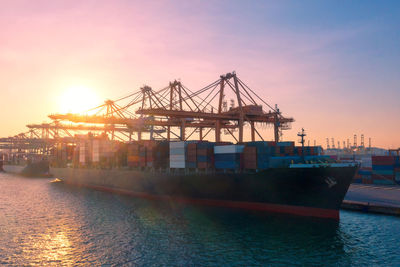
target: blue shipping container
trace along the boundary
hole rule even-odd
[[[269,162],[269,167],[272,168],[278,168],[285,167],[289,166],[293,161],[293,163],[297,163],[301,162],[301,157],[297,156],[292,156],[288,157],[270,157]]]
[[[361,169],[357,172],[361,175],[371,175],[372,173],[372,171],[370,170],[365,170]]]
[[[375,171],[385,171],[383,170],[387,171],[389,170],[393,171],[394,167],[393,165],[372,165],[372,169]]]
[[[276,144],[276,145],[281,147],[290,146],[294,146],[294,142],[279,142],[277,143]]]
[[[211,158],[207,156],[205,156],[197,155],[197,161],[200,162],[210,162],[211,160]]]
[[[400,168],[400,156],[395,156],[395,166],[396,168]]]
[[[392,170],[373,170],[372,172],[373,174],[386,175],[394,175],[394,171]]]
[[[238,153],[228,153],[224,154],[215,154],[214,158],[215,162],[215,168],[220,169],[236,169],[240,167],[240,154]]]
[[[229,161],[216,161],[215,164],[215,168],[218,169],[236,169],[240,168],[240,164],[239,162]]]
[[[394,185],[394,182],[390,180],[375,180],[377,179],[373,180],[374,185],[375,184],[384,185]]]
[[[196,162],[188,162],[187,160],[186,165],[186,167],[189,168],[196,168],[197,166]]]

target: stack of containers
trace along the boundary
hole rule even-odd
[[[123,166],[127,166],[127,162],[128,146],[127,144],[120,142],[118,142],[116,151],[115,156],[117,166],[121,167]]]
[[[248,147],[255,147],[256,149],[257,165],[257,169],[263,170],[269,168],[269,163],[270,157],[272,157],[276,155],[276,142],[256,141],[252,141],[254,142],[249,142],[245,145]],[[245,153],[245,157],[246,159],[246,155]]]
[[[372,167],[362,167],[358,170],[358,174],[360,175],[363,184],[372,184]]]
[[[100,162],[102,162],[108,164],[108,165],[113,164],[114,160],[114,158],[117,147],[116,143],[107,139],[100,139]]]
[[[163,141],[157,143],[153,150],[154,166],[154,168],[161,169],[159,168],[164,169],[169,167],[169,142]]]
[[[197,166],[197,143],[189,143],[187,144],[186,159],[186,168],[196,168]]]
[[[371,156],[367,156],[369,157],[361,157],[360,161],[361,165],[360,167],[363,169],[365,168],[367,169],[371,169],[372,171],[372,161]]]
[[[394,178],[395,182],[400,184],[400,156],[395,156],[394,174]]]
[[[133,142],[128,144],[128,149],[127,156],[128,166],[131,167],[139,167],[139,145],[137,142]]]
[[[353,178],[352,183],[362,183],[362,176],[358,173],[357,172]]]
[[[169,143],[170,153],[170,168],[177,168],[179,169],[186,168],[186,164],[185,155],[187,143],[184,141],[180,141],[176,142],[171,142]]]
[[[324,154],[323,149],[321,146],[315,146],[314,148],[314,152],[318,155],[323,155]]]
[[[209,169],[213,168],[214,164],[214,155],[213,150],[215,143],[207,142],[201,142],[197,143],[197,150],[196,154],[197,158],[197,168],[202,169]]]
[[[304,156],[312,156],[321,155],[322,153],[322,148],[319,146],[304,146]],[[297,146],[294,148],[295,154],[296,155],[301,156],[303,153],[303,149],[301,146]]]
[[[394,175],[395,157],[393,156],[372,156],[372,175],[373,183],[376,184],[393,184],[394,182]]]
[[[224,145],[220,146],[216,145],[215,147],[214,145],[215,168],[218,169],[223,169],[238,170],[242,167],[241,160],[241,156],[244,150],[244,145]]]
[[[87,165],[89,162],[89,157],[88,153],[89,153],[88,145],[85,141],[81,141],[79,147],[80,148],[79,153],[79,164],[82,165]]]
[[[94,139],[92,143],[92,161],[95,163],[99,163],[100,159],[100,140],[96,139]]]
[[[335,161],[338,161],[338,156],[336,155],[329,155],[330,158]]]
[[[75,167],[78,166],[79,166],[79,162],[80,150],[80,144],[77,144],[75,147],[74,152],[73,150],[72,162]]]
[[[257,169],[257,149],[256,147],[246,146],[244,149],[243,157],[244,169],[250,169],[254,170]]]
[[[148,167],[153,167],[155,149],[157,146],[157,141],[151,140],[147,140],[143,142],[143,146],[145,147],[145,166]]]
[[[146,146],[142,145],[140,145],[139,148],[139,167],[146,167]]]
[[[72,161],[75,148],[75,146],[73,145],[68,145],[67,148],[67,161],[70,161],[68,162]]]
[[[294,142],[279,142],[277,143],[276,144],[276,148],[275,152],[276,156],[282,156],[280,157],[289,156],[293,156],[294,154]]]

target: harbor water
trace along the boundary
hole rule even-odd
[[[0,173],[0,265],[17,265],[58,266],[62,265],[109,266],[265,266],[294,265],[357,266],[400,266],[400,217],[341,211],[341,220],[337,222],[326,220],[274,215],[261,213],[168,203],[139,199],[56,183],[51,183],[52,179],[26,178]]]

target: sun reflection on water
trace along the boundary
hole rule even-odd
[[[32,253],[31,258],[32,262],[36,263],[41,262],[61,262],[65,263],[69,260],[67,256],[72,254],[72,243],[64,232],[61,231],[56,233],[51,233],[36,235],[38,234],[31,235],[27,240],[26,244],[24,244],[24,252],[30,254]]]

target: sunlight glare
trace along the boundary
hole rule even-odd
[[[66,113],[80,113],[84,112],[101,104],[101,101],[95,91],[87,87],[83,86],[74,86],[68,88],[61,94],[60,101],[60,106],[61,112]]]

